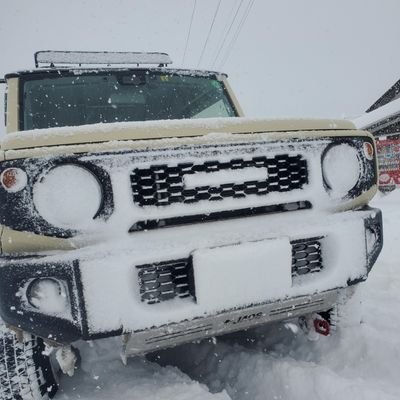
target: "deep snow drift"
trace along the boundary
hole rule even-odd
[[[340,330],[334,335],[311,343],[301,331],[294,333],[282,324],[262,327],[245,335],[237,334],[221,339],[183,346],[152,355],[146,359],[130,359],[126,368],[118,358],[119,341],[115,339],[94,342],[90,345],[82,344],[83,361],[81,370],[72,378],[62,377],[62,389],[55,399],[114,400],[124,399],[203,400],[282,399],[308,400],[313,399],[334,400],[384,400],[400,398],[400,320],[398,312],[400,301],[400,229],[400,190],[384,197],[378,195],[372,204],[383,209],[385,241],[384,249],[368,280],[361,288],[361,296],[363,300],[363,322],[360,326]]]

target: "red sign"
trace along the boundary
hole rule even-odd
[[[388,187],[394,188],[396,186],[400,186],[400,136],[396,135],[397,136],[393,136],[381,138],[377,138],[376,145],[377,143],[377,153],[380,173],[379,174],[379,186],[383,188]]]

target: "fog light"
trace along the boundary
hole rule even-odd
[[[29,303],[42,312],[48,314],[57,314],[64,313],[68,308],[68,301],[67,292],[64,284],[56,279],[47,277],[45,278],[39,278],[32,281],[28,286],[26,295]]]
[[[21,190],[26,186],[27,182],[27,177],[26,172],[19,168],[7,168],[1,173],[0,177],[0,181],[2,186],[6,191],[11,192],[17,192]]]

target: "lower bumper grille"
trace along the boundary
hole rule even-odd
[[[136,266],[138,273],[141,301],[150,304],[160,303],[177,297],[182,298],[192,297],[195,300],[195,284],[193,274],[192,257]],[[292,250],[292,278],[320,272],[323,268],[323,264],[321,250],[321,237],[296,240],[291,242]]]
[[[183,258],[185,259],[174,260],[151,264],[147,264],[138,266],[139,272],[138,271],[141,300],[149,304],[153,304],[172,299],[176,297],[182,298],[194,296],[194,289],[191,258]]]
[[[305,275],[312,273],[320,272],[323,268],[321,249],[321,242],[322,236],[317,238],[313,238],[297,240],[291,242],[292,246],[292,278]]]

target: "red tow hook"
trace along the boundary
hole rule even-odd
[[[313,321],[314,327],[316,332],[324,336],[328,336],[330,333],[330,325],[328,321],[324,319],[315,318]]]

